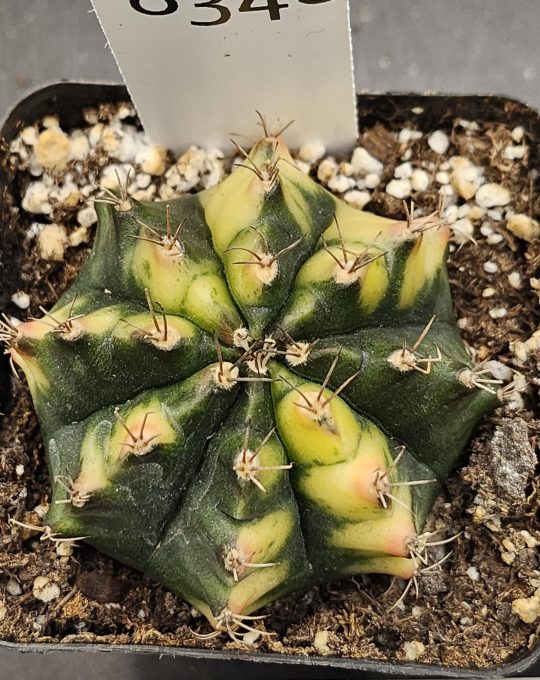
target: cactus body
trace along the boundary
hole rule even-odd
[[[268,135],[254,146],[247,162],[215,188],[165,203],[143,204],[129,198],[98,206],[99,228],[92,253],[72,287],[45,317],[28,321],[7,334],[8,351],[27,376],[46,442],[53,494],[46,524],[63,536],[85,536],[91,545],[161,581],[201,610],[217,631],[239,634],[251,627],[249,615],[289,591],[345,575],[377,571],[410,579],[419,569],[412,547],[440,487],[458,459],[479,418],[496,404],[496,397],[469,379],[474,373],[455,324],[445,266],[449,230],[432,216],[401,223],[352,209],[297,170],[283,142]]]

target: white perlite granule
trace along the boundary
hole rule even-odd
[[[411,182],[407,179],[393,179],[387,184],[386,189],[386,193],[398,199],[404,199],[409,197],[411,193],[412,189]]]
[[[30,298],[28,294],[22,291],[16,291],[11,297],[11,301],[19,308],[24,310],[29,308],[30,304]]]
[[[303,161],[311,165],[319,161],[324,157],[326,152],[326,148],[321,144],[306,144],[299,148],[298,154],[298,158]]]
[[[411,162],[406,162],[397,166],[394,171],[394,177],[397,179],[410,179],[413,173],[413,168]]]
[[[449,146],[449,139],[447,135],[442,130],[437,130],[428,137],[428,144],[430,148],[438,154],[443,155],[447,150]]]
[[[480,576],[479,572],[477,568],[473,566],[472,566],[468,568],[466,574],[467,572],[468,577],[473,581],[478,581],[480,577]]]
[[[411,186],[414,191],[424,191],[428,189],[430,182],[430,178],[427,172],[421,169],[417,169],[413,170],[411,178]]]
[[[498,272],[499,271],[499,267],[496,262],[490,261],[488,261],[484,263],[483,268],[487,273],[493,274]]]
[[[357,147],[354,151],[351,160],[351,164],[353,168],[353,172],[358,175],[365,175],[373,173],[378,175],[382,174],[384,168],[383,163],[371,155],[367,150],[362,147]]]

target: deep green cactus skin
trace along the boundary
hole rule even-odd
[[[8,352],[27,376],[45,439],[53,493],[46,524],[61,536],[84,536],[90,544],[168,586],[202,611],[216,630],[241,635],[252,612],[288,592],[349,574],[379,572],[410,578],[419,571],[412,547],[441,485],[455,465],[480,418],[497,404],[497,397],[478,383],[455,323],[445,265],[449,230],[432,216],[409,222],[396,222],[351,209],[296,169],[283,142],[268,136],[255,145],[246,164],[213,189],[166,203],[142,204],[128,197],[98,204],[99,228],[91,255],[71,288],[45,318],[24,323],[8,335]]]

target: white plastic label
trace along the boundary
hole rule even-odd
[[[293,147],[305,142],[319,142],[336,151],[353,145],[357,132],[356,109],[348,0],[92,0],[106,35],[147,132],[154,141],[177,151],[194,143],[206,147],[224,147],[232,135],[245,144],[261,134],[255,111],[260,111],[272,130],[294,121],[286,134],[287,142]]]

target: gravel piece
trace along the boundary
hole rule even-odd
[[[71,134],[70,139],[69,155],[71,160],[82,161],[86,160],[90,153],[90,143],[87,136],[81,130],[76,130]]]
[[[58,585],[45,576],[39,576],[34,579],[32,592],[35,598],[46,603],[58,598],[60,594],[60,589]]]
[[[463,218],[452,222],[449,220],[452,229],[454,233],[455,241],[460,244],[464,243],[469,242],[473,239],[474,233],[474,226],[469,218]]]
[[[504,501],[513,502],[521,500],[525,493],[526,488],[534,474],[535,468],[537,462],[535,452],[529,441],[527,424],[521,417],[515,417],[511,419],[503,419],[502,424],[496,428],[491,443],[491,454],[488,459],[491,475],[497,492]]]
[[[491,360],[483,363],[483,368],[489,370],[494,379],[505,381],[510,381],[514,374],[511,368],[499,361],[495,360]]]
[[[520,273],[516,271],[514,271],[509,274],[508,275],[508,280],[511,286],[515,289],[520,289],[522,284],[522,281]]]
[[[143,172],[153,176],[160,176],[164,174],[166,169],[166,161],[167,153],[165,147],[155,146],[149,146],[137,153],[135,157],[135,163],[139,164]]]
[[[19,138],[28,146],[35,146],[38,140],[38,132],[35,126],[29,126],[20,131]]]
[[[506,228],[514,235],[528,242],[531,242],[537,239],[540,235],[540,223],[525,214],[514,214],[508,218]]]
[[[22,594],[22,589],[18,581],[14,579],[9,579],[6,585],[6,591],[9,595],[14,596],[18,596]]]
[[[540,588],[536,590],[533,596],[526,598],[518,598],[512,601],[512,612],[517,615],[524,622],[530,624],[534,623],[540,616]]]
[[[480,577],[480,574],[477,568],[473,566],[472,566],[468,568],[466,572],[468,577],[473,581],[478,581]]]
[[[488,183],[481,186],[476,193],[475,199],[477,204],[481,207],[488,208],[507,205],[511,199],[510,191],[501,185],[494,183]]]
[[[524,157],[528,147],[525,145],[510,145],[505,147],[503,151],[503,158],[510,160],[520,160]]]
[[[328,630],[320,630],[316,632],[314,638],[313,645],[317,650],[320,654],[325,655],[331,653],[330,647],[328,646],[329,632]]]
[[[242,640],[245,645],[252,646],[258,641],[261,636],[261,632],[255,630],[252,631],[248,631],[243,635]]]
[[[49,193],[50,187],[43,181],[37,181],[29,184],[24,194],[22,201],[22,208],[26,211],[35,214],[50,214],[52,211],[52,207],[49,202]]]
[[[96,223],[97,223],[97,214],[92,204],[86,207],[79,210],[77,214],[77,220],[80,225],[84,227],[89,227]]]
[[[524,136],[524,128],[521,126],[517,126],[512,130],[511,135],[513,141],[519,144],[522,140]]]
[[[320,182],[327,185],[330,180],[337,175],[339,167],[335,160],[332,158],[325,158],[320,164],[317,171],[317,176]]]
[[[403,650],[405,655],[405,659],[409,661],[415,661],[419,658],[424,654],[426,649],[424,644],[420,641],[413,640],[403,643]]]
[[[45,260],[57,261],[61,262],[64,258],[64,254],[68,241],[66,232],[63,226],[56,224],[50,224],[45,226],[38,236],[38,244],[40,257]]]
[[[328,188],[332,191],[339,193],[343,193],[353,188],[356,183],[354,179],[341,174],[337,174],[328,181]]]
[[[449,184],[450,182],[450,175],[448,172],[444,171],[440,171],[435,174],[435,179],[438,183],[442,185]]]
[[[68,240],[70,247],[76,247],[84,243],[89,242],[90,238],[90,232],[88,227],[84,226],[80,226],[74,230],[69,233]]]
[[[421,131],[408,128],[403,128],[398,135],[398,140],[400,144],[406,144],[410,142],[410,141],[414,141],[421,138],[424,135]]]
[[[74,551],[73,546],[69,541],[66,541],[57,543],[56,548],[56,554],[60,557],[71,557]]]
[[[448,161],[452,170],[450,178],[452,184],[460,197],[466,200],[470,200],[474,196],[478,189],[484,181],[483,176],[482,169],[472,163],[469,159],[462,156],[454,156]]]

